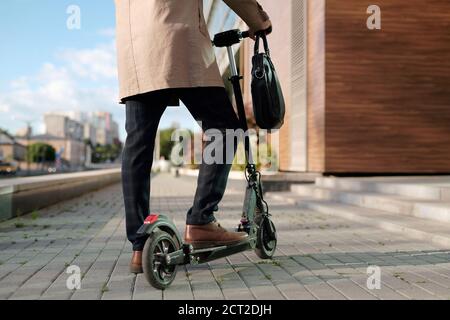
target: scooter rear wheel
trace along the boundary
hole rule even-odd
[[[148,238],[144,247],[143,254],[143,268],[145,276],[150,285],[159,290],[163,290],[169,287],[176,277],[177,270],[177,266],[164,266],[161,260],[162,255],[174,252],[174,251],[178,250],[178,244],[169,233],[161,231],[157,231]]]
[[[261,222],[257,232],[257,241],[256,245],[255,252],[259,258],[264,259],[272,259],[275,253],[277,244],[277,235],[275,226],[273,222],[266,216]]]

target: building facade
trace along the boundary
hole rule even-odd
[[[31,136],[27,139],[20,139],[24,143],[44,142],[54,147],[58,156],[64,163],[68,163],[73,167],[79,167],[85,165],[89,165],[91,161],[91,151],[87,144],[89,140],[92,146],[101,145],[110,145],[120,142],[119,137],[119,128],[111,113],[105,112],[93,112],[70,111],[66,112],[52,112],[44,114],[44,119],[46,130],[44,135]]]
[[[26,146],[17,141],[13,136],[4,131],[0,130],[0,162],[20,162],[25,161],[26,153]]]
[[[356,0],[284,0],[281,6],[279,1],[259,0],[271,17],[275,29],[269,40],[272,56],[281,80],[287,106],[286,125],[280,130],[280,170],[287,171],[350,174],[364,173],[383,174],[449,173],[450,167],[450,2],[437,0],[421,1],[380,0],[376,3],[381,10],[381,30],[368,28],[367,21],[372,14],[368,9],[373,5],[372,1]],[[253,48],[252,41],[245,41],[240,50],[241,70],[244,74],[244,93],[246,103],[251,103],[250,88],[251,59]]]
[[[91,114],[91,121],[92,125],[96,128],[96,143],[103,145],[111,145],[119,140],[118,124],[114,121],[111,113],[107,112],[95,112]]]
[[[90,141],[93,146],[98,144],[105,145],[109,145],[115,143],[120,142],[119,135],[119,127],[117,122],[113,118],[112,114],[108,112],[93,112],[71,111],[66,112],[53,112],[46,115],[47,118],[53,118],[58,119],[58,116],[62,116],[67,118],[69,123],[73,121],[81,125],[82,139]],[[59,120],[58,125],[53,129],[47,133],[57,136],[63,136],[59,133],[65,131],[58,126],[68,127]]]
[[[58,114],[48,113],[44,115],[44,121],[46,129],[46,134],[51,136],[76,140],[83,140],[84,136],[84,128],[83,123],[72,119],[67,116]]]
[[[72,168],[80,168],[84,166],[86,162],[86,146],[83,140],[78,140],[70,138],[59,137],[48,134],[44,134],[42,135],[36,135],[32,136],[28,139],[19,139],[20,142],[25,145],[29,144],[30,145],[36,143],[45,143],[52,146],[55,150],[57,157],[59,157],[63,163],[68,165]]]

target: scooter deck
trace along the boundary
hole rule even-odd
[[[163,259],[160,260],[167,265],[175,265],[198,264],[208,262],[215,260],[238,253],[249,250],[254,248],[254,239],[246,239],[248,240],[230,245],[207,248],[197,249],[191,249],[185,250],[188,246],[181,249],[172,253],[165,255]]]
[[[194,263],[203,263],[208,262],[238,253],[252,249],[251,240],[248,240],[231,245],[212,248],[207,248],[203,249],[193,250],[190,255],[193,257]]]

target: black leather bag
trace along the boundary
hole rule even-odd
[[[255,54],[252,60],[253,64],[252,73],[252,80],[251,87],[253,102],[253,107],[256,124],[262,129],[266,129],[268,130],[281,128],[284,123],[285,111],[285,103],[280,83],[270,56],[270,51],[268,45],[266,34],[262,34],[256,36],[255,50]],[[265,52],[259,53],[260,39],[263,40]]]

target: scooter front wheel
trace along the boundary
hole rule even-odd
[[[155,231],[147,240],[143,252],[143,268],[145,276],[150,285],[159,290],[163,290],[169,287],[176,277],[177,270],[177,266],[165,266],[161,258],[166,254],[171,253],[178,250],[178,245],[171,235],[169,233],[161,231]]]
[[[264,259],[272,259],[275,253],[277,244],[277,236],[276,229],[274,224],[268,217],[264,217],[261,222],[257,232],[257,241],[256,245],[255,252],[259,258]]]

